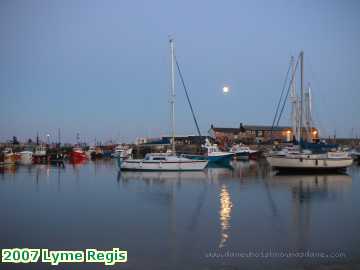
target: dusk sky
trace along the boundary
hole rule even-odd
[[[169,33],[175,38],[177,55],[202,132],[206,133],[211,125],[226,127],[238,127],[240,123],[271,125],[273,117],[291,55],[297,56],[302,49],[305,56],[305,81],[312,84],[314,120],[322,136],[332,136],[336,130],[337,137],[360,136],[360,1],[341,0],[261,1],[147,1],[26,1],[0,0],[0,140],[4,141],[15,135],[21,140],[35,138],[37,130],[43,138],[48,133],[54,142],[60,127],[63,142],[76,142],[76,132],[80,133],[81,139],[93,144],[94,138],[105,141],[111,139],[130,143],[137,137],[151,136],[155,137],[168,134],[170,129],[169,102],[170,75],[169,66]],[[176,106],[176,127],[178,135],[197,134],[184,92],[178,79]],[[220,89],[226,84],[230,86],[230,94],[224,95]],[[289,106],[281,124],[289,125]]]

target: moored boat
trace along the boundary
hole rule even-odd
[[[257,151],[255,150],[250,149],[248,146],[241,144],[236,144],[232,146],[230,150],[231,153],[234,153],[235,157],[240,160],[247,160],[251,157],[256,155]]]
[[[29,150],[26,150],[19,152],[20,158],[18,161],[19,164],[25,165],[29,165],[33,163],[33,152]]]
[[[89,148],[85,153],[88,159],[93,159],[95,158],[96,150],[95,146],[90,146]]]
[[[79,147],[74,147],[70,154],[70,162],[77,163],[77,162],[86,161],[88,159],[87,156],[83,150]]]
[[[230,162],[233,158],[235,154],[231,152],[227,152],[223,151],[220,150],[217,144],[212,144],[207,138],[206,141],[203,147],[207,149],[207,153],[206,155],[209,162],[214,163],[226,163]]]
[[[171,59],[171,108],[172,130],[172,148],[170,152],[166,154],[147,154],[144,159],[127,159],[123,161],[119,158],[118,159],[121,170],[134,170],[149,171],[147,170],[156,171],[196,171],[203,170],[207,166],[208,162],[207,160],[193,160],[188,158],[180,157],[176,156],[175,141],[175,76],[174,72],[175,68],[175,58],[174,43],[173,39],[170,39]]]
[[[195,160],[206,160],[210,163],[228,164],[234,157],[235,153],[222,151],[219,148],[217,144],[212,144],[207,138],[205,142],[205,144],[201,146],[205,149],[206,149],[206,153],[202,155],[188,154],[183,154],[180,156],[187,158]]]
[[[284,155],[274,155],[266,157],[267,160],[271,166],[275,169],[285,171],[337,171],[344,170],[348,167],[352,165],[353,159],[345,152],[327,152],[329,153],[317,154],[312,154],[296,153]]]
[[[204,170],[208,163],[208,161],[204,160],[195,160],[183,157],[178,157],[172,154],[168,155],[164,154],[147,154],[144,159],[128,159],[121,162],[121,170],[142,171],[199,171]]]
[[[35,150],[33,154],[33,162],[37,164],[43,163],[47,163],[47,147],[44,145],[39,145],[35,147]]]
[[[4,159],[3,164],[4,166],[11,165],[15,165],[17,158],[15,154],[13,152],[11,148],[5,148],[3,152],[1,153],[3,153],[3,157]]]
[[[337,150],[335,146],[322,143],[312,143],[307,142],[309,136],[304,136],[305,131],[307,134],[312,127],[308,125],[311,119],[310,115],[311,113],[309,99],[310,89],[307,94],[309,98],[305,99],[303,83],[303,52],[301,52],[299,58],[301,69],[301,82],[300,111],[299,117],[296,116],[298,112],[296,109],[294,119],[299,119],[293,122],[293,133],[298,135],[298,140],[299,142],[298,149],[294,149],[272,153],[267,156],[266,158],[272,168],[282,171],[296,171],[300,172],[317,171],[336,171],[343,170],[352,165],[353,160],[347,152]],[[293,79],[295,76],[296,67],[292,73],[292,77],[291,84],[294,84]],[[303,107],[305,103],[309,107]],[[306,111],[305,120],[303,115]]]
[[[126,146],[120,145],[119,145],[115,147],[114,151],[111,155],[112,157],[117,158],[123,158],[123,159],[131,157],[133,149]]]
[[[360,161],[360,149],[351,149],[353,150],[349,151],[349,155],[351,155],[354,160],[359,161]]]

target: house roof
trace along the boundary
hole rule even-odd
[[[280,131],[288,129],[291,129],[291,127],[285,126],[279,126],[275,127],[262,125],[243,125],[242,128],[244,128],[246,130],[254,130],[269,131],[273,130],[274,131]],[[233,133],[239,133],[241,130],[241,128],[232,128],[216,127],[212,127],[211,129],[216,132]]]

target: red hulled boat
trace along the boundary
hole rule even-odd
[[[79,163],[87,160],[88,159],[86,153],[80,148],[73,148],[72,152],[70,154],[70,161],[74,163]]]

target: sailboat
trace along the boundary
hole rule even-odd
[[[121,170],[136,171],[199,171],[203,170],[207,166],[208,162],[207,160],[195,160],[183,157],[176,156],[175,141],[175,77],[174,73],[175,67],[175,57],[174,40],[170,38],[171,62],[171,108],[172,130],[172,149],[170,153],[150,153],[146,155],[144,159],[129,159],[120,161],[120,166]]]
[[[294,134],[299,133],[299,151],[285,152],[281,154],[271,154],[266,157],[269,164],[274,168],[278,170],[313,171],[336,171],[343,170],[352,165],[353,159],[345,152],[336,150],[319,151],[322,145],[314,145],[305,143],[304,132],[309,129],[307,125],[304,129],[303,124],[307,122],[303,118],[304,104],[305,94],[304,96],[303,71],[304,67],[303,63],[304,55],[302,51],[299,56],[301,71],[301,92],[299,108],[300,106],[300,115],[297,128],[294,130]],[[292,71],[292,84],[293,81],[295,70]],[[317,147],[317,152],[313,151]],[[306,111],[307,115],[310,111]]]

